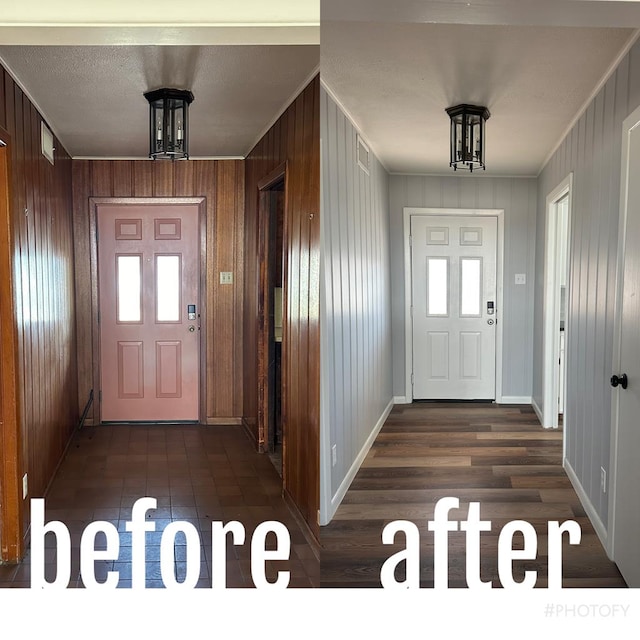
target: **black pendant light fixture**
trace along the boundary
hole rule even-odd
[[[194,97],[190,91],[171,88],[162,88],[144,94],[150,105],[150,146],[149,157],[155,159],[188,159],[188,108]]]
[[[485,122],[490,116],[490,112],[486,107],[466,104],[461,104],[445,109],[451,118],[450,141],[450,166],[457,170],[458,165],[467,166],[471,173],[476,167],[485,170],[485,160],[484,156],[485,146]]]

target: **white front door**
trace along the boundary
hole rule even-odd
[[[623,224],[626,217],[624,243],[621,247],[623,253],[622,282],[619,312],[619,366],[614,372],[620,379],[625,373],[628,381],[626,390],[619,381],[613,390],[614,421],[617,415],[617,437],[612,444],[614,477],[612,522],[613,528],[613,557],[629,587],[640,588],[640,508],[638,502],[638,488],[640,484],[640,427],[638,419],[640,412],[640,333],[639,328],[640,306],[640,182],[637,178],[640,173],[640,109],[633,118],[625,122],[625,138],[622,143],[628,153],[626,162],[622,163],[623,177]]]
[[[495,399],[497,298],[496,275],[497,249],[497,218],[476,216],[439,216],[411,215],[412,310],[413,352],[413,399]]]

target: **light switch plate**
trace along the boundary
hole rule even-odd
[[[220,284],[232,284],[233,282],[233,272],[220,272]]]
[[[525,285],[526,283],[526,274],[515,274],[515,284],[518,285]]]

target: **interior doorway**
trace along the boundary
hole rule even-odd
[[[564,416],[566,409],[566,369],[565,346],[568,334],[567,311],[567,303],[569,299],[569,231],[571,204],[571,188],[572,176],[570,175],[547,196],[546,217],[545,272],[543,348],[544,352],[544,376],[543,406],[541,419],[543,428],[558,428],[565,420]]]
[[[282,409],[285,386],[282,366],[285,343],[286,268],[284,251],[286,183],[286,166],[281,165],[259,184],[259,289],[258,376],[258,429],[261,449],[268,454],[280,476],[284,476],[285,458],[285,422]]]

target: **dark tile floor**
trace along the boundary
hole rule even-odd
[[[156,531],[146,533],[146,588],[163,588],[160,566],[160,544],[162,531],[171,521],[189,521],[200,531],[200,576],[197,587],[210,587],[212,558],[211,522],[236,520],[242,523],[247,533],[244,546],[226,545],[226,587],[252,587],[250,544],[253,531],[262,521],[275,520],[283,523],[290,531],[291,551],[289,561],[266,561],[267,580],[273,581],[278,571],[290,571],[290,587],[317,587],[319,583],[319,561],[281,495],[281,480],[268,456],[256,453],[249,440],[239,427],[184,425],[116,425],[84,428],[76,433],[45,499],[45,522],[61,520],[72,534],[70,587],[84,587],[80,570],[80,537],[86,526],[96,520],[110,521],[118,530],[121,543],[117,561],[95,561],[95,572],[97,581],[103,581],[108,571],[119,572],[118,588],[131,587],[131,534],[126,531],[125,523],[130,519],[132,506],[137,499],[146,496],[157,498],[157,509],[148,512],[148,519],[155,519]],[[30,561],[29,551],[21,565],[0,565],[0,587],[30,587]],[[45,539],[45,576],[49,582],[56,577],[55,538],[48,534]],[[186,539],[179,533],[174,549],[177,580],[183,580],[186,564]],[[266,544],[274,544],[270,534]]]

